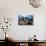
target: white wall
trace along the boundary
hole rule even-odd
[[[30,37],[31,37],[35,34],[36,34],[38,39],[41,40],[45,39],[44,38],[44,16],[40,16],[34,15],[34,25],[30,26],[18,26],[18,25],[17,21],[18,23],[17,16],[14,17],[12,25],[12,29],[11,29],[10,33],[18,39],[21,40],[26,40]],[[23,14],[22,13],[22,15],[23,15]]]
[[[45,21],[44,28],[44,38],[46,41],[46,15],[44,21]]]
[[[0,0],[0,16],[7,16],[5,17],[9,16],[7,17],[13,17],[13,21],[11,29],[9,32],[10,33],[15,37],[20,40],[20,39],[23,40],[28,39],[29,36],[34,36],[32,35],[36,34],[38,39],[41,40],[45,39],[44,36],[44,15],[46,15],[46,8],[43,8],[46,6],[39,8],[32,8],[30,5],[28,0]],[[34,16],[34,25],[32,26],[18,26],[17,23],[17,15],[20,15],[18,14],[25,15],[30,14]],[[2,39],[2,36],[1,37]]]
[[[11,37],[11,34],[14,38],[16,38],[17,40],[26,40],[29,39],[29,37],[32,37],[34,34],[37,35],[37,37],[39,40],[43,40],[44,39],[44,16],[40,16],[40,13],[38,17],[37,15],[33,15],[34,20],[33,20],[34,22],[33,23],[35,24],[30,26],[20,26],[18,25],[18,18],[17,17],[18,17],[17,15],[13,17],[12,26],[10,27],[10,31],[8,31],[8,34],[10,34],[10,37]],[[0,35],[2,35],[3,34],[4,35],[3,31],[0,29]],[[4,37],[0,36],[0,39],[3,39]],[[0,17],[0,18],[3,18],[3,17]],[[29,12],[30,15],[30,12]],[[25,12],[24,12],[25,13]],[[23,14],[22,14],[23,15]],[[27,15],[28,15],[28,14]],[[3,19],[2,19],[3,20]],[[0,28],[1,28],[1,27]],[[2,33],[2,34],[1,34]]]

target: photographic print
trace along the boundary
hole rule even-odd
[[[18,25],[33,25],[33,16],[31,15],[23,16],[19,15],[18,18]]]

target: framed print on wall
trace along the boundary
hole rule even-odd
[[[18,15],[18,25],[33,25],[33,15],[28,15],[24,16]]]

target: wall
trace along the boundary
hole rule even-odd
[[[44,21],[45,21],[44,26],[44,38],[46,41],[46,15]]]
[[[34,34],[38,36],[36,37],[40,40],[43,40],[44,38],[44,16],[40,16],[34,15],[34,25],[30,26],[18,26],[17,21],[18,23],[17,17],[14,17],[12,25],[12,29],[11,29],[10,33],[18,39],[20,40],[24,40],[25,39],[26,40],[30,38],[28,37],[32,37]],[[23,15],[23,14],[22,13],[22,15]]]
[[[9,33],[13,35],[13,37],[15,37],[16,39],[19,39],[19,40],[27,40],[29,37],[32,37],[35,34],[37,35],[37,37],[39,40],[43,40],[44,39],[44,23],[45,21],[44,21],[44,15],[46,15],[46,9],[45,6],[39,8],[33,8],[30,5],[28,0],[0,0],[0,16],[4,17],[3,16],[6,16],[7,17],[8,16],[8,17],[13,17],[13,22],[10,30]],[[17,25],[18,21],[17,21],[17,15],[21,14],[21,15],[27,15],[27,14],[30,14],[34,16],[34,25],[33,26],[19,26]],[[0,37],[0,39],[2,39],[2,36]],[[2,35],[2,34],[1,34]]]

